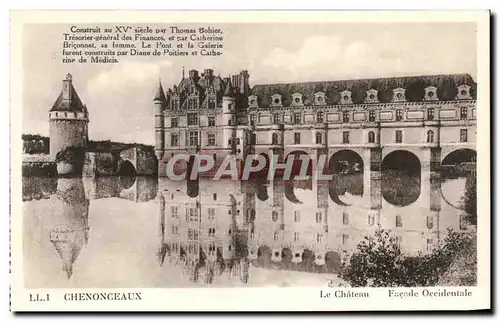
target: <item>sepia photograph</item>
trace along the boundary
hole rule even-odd
[[[489,171],[489,159],[479,160],[478,119],[491,108],[478,97],[489,91],[489,82],[478,76],[478,22],[472,21],[393,22],[388,20],[375,22],[198,22],[64,22],[25,23],[21,31],[20,102],[19,136],[11,144],[22,143],[18,186],[23,199],[16,206],[20,229],[19,275],[22,288],[46,292],[30,295],[30,301],[49,301],[49,289],[60,289],[60,302],[109,299],[109,293],[119,291],[125,300],[145,300],[141,289],[225,289],[317,287],[318,297],[339,300],[375,297],[369,290],[387,288],[381,300],[413,295],[414,290],[427,299],[487,295],[478,291],[478,243],[484,211],[478,217],[477,188],[479,169]],[[486,236],[490,228],[482,224]]]

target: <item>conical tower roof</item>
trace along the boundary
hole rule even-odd
[[[85,106],[80,99],[75,89],[72,84],[72,78],[71,74],[68,74],[65,81],[69,87],[68,92],[69,92],[69,96],[66,100],[63,95],[64,89],[62,90],[53,106],[49,112],[55,111],[59,111],[82,112],[88,112]]]
[[[166,98],[165,93],[162,86],[161,81],[159,81],[159,86],[158,86],[156,94],[154,98],[154,101],[157,101],[166,102]]]
[[[229,80],[226,85],[223,96],[226,97],[233,97],[233,93],[231,81]]]

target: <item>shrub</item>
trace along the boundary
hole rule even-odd
[[[375,238],[372,242],[366,237],[364,241],[360,242],[355,253],[349,257],[345,258],[342,263],[340,276],[352,286],[357,287],[371,286],[376,287],[394,287],[403,286],[407,287],[436,285],[440,277],[450,266],[459,251],[472,244],[472,238],[467,234],[459,233],[449,230],[447,236],[441,245],[429,254],[421,254],[414,256],[407,256],[401,253],[396,238],[388,231],[378,229],[375,233]]]
[[[466,217],[470,224],[475,225],[477,224],[477,190],[476,185],[477,181],[476,172],[471,172],[467,177],[465,187],[465,191],[464,195],[461,200],[461,207],[466,213]]]

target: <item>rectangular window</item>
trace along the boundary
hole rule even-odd
[[[323,242],[323,234],[319,233],[317,233],[317,242],[318,244],[322,244]]]
[[[431,251],[433,246],[433,240],[430,238],[428,238],[426,242],[426,247],[427,251]]]
[[[403,117],[403,110],[401,109],[397,109],[396,112],[396,121],[402,121]]]
[[[301,138],[300,140],[301,136],[300,133],[294,133],[294,144],[300,144],[301,142]]]
[[[299,232],[295,232],[294,235],[294,241],[299,241]]]
[[[209,208],[208,211],[208,220],[214,220],[215,218],[215,209],[213,208]]]
[[[208,108],[211,109],[215,109],[215,100],[213,99],[209,99],[208,102]]]
[[[402,143],[403,137],[403,132],[400,130],[396,130],[396,143]]]
[[[273,124],[279,124],[280,122],[280,115],[278,114],[274,114],[273,117]]]
[[[294,124],[301,124],[301,114],[299,113],[295,113],[294,116]]]
[[[348,244],[349,240],[349,235],[345,234],[343,234],[342,237],[342,242],[344,245]]]
[[[171,128],[177,128],[178,126],[178,118],[172,118],[171,121]]]
[[[189,144],[190,146],[194,146],[198,145],[198,132],[196,131],[190,131],[189,134]]]
[[[217,195],[215,192],[213,195],[213,200],[217,200]]]
[[[374,110],[370,110],[369,113],[369,120],[370,122],[374,122],[375,120],[375,112]]]
[[[188,113],[187,118],[188,116],[187,122],[188,120],[188,125],[198,125],[198,114],[196,113]]]
[[[317,223],[321,223],[322,221],[322,213],[320,212],[316,212],[316,221]]]
[[[430,121],[434,120],[434,110],[433,108],[429,108],[427,111],[427,120],[431,120]]]
[[[324,121],[323,112],[318,112],[317,115],[317,123],[323,123]]]
[[[350,136],[350,135],[348,131],[344,131],[346,132],[343,132],[343,141],[342,139],[343,144],[349,144],[350,138],[349,140]]]
[[[177,134],[171,134],[170,139],[171,137],[171,147],[172,145],[174,147],[179,146],[179,139]]]
[[[171,108],[173,111],[177,111],[179,108],[179,101],[177,100],[172,100],[171,104]]]
[[[467,142],[468,140],[468,136],[467,129],[460,129],[460,142]]]
[[[254,133],[252,133],[250,137],[250,144],[255,145],[256,143],[256,134]]]
[[[348,123],[349,121],[349,112],[347,111],[343,111],[343,123]]]
[[[343,213],[343,225],[348,225],[349,223],[348,213]]]
[[[215,146],[216,141],[215,134],[213,133],[208,133],[207,136],[207,145],[210,146]]]
[[[396,227],[402,227],[402,220],[401,215],[396,215]]]
[[[368,215],[368,224],[369,226],[373,226],[375,222],[375,216],[373,215]]]
[[[397,236],[396,239],[396,245],[398,249],[401,249],[402,240],[402,236]]]
[[[198,216],[197,209],[195,208],[186,208],[186,221],[191,222],[198,221]]]
[[[178,218],[178,207],[176,206],[172,206],[171,208],[172,218]]]
[[[250,117],[250,125],[254,125],[256,121],[256,116],[255,114],[251,114]]]
[[[215,116],[208,116],[208,126],[210,127],[214,127],[215,125]]]
[[[294,222],[299,222],[300,220],[300,211],[296,210],[294,212]]]
[[[462,120],[466,120],[468,117],[468,111],[467,107],[461,107],[460,110],[460,119]]]

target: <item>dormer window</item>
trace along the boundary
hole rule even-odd
[[[433,101],[438,100],[437,93],[437,88],[433,86],[428,86],[430,87],[425,88],[425,91],[424,100],[431,101]]]
[[[248,98],[248,103],[249,107],[258,107],[258,97],[255,95],[250,95]]]
[[[315,99],[314,100],[314,104],[317,105],[326,105],[326,100],[325,93],[321,92],[318,92],[314,94]]]
[[[405,94],[405,89],[400,87],[393,90],[393,102],[402,102],[406,101]]]
[[[457,90],[457,99],[471,99],[470,90],[470,86],[463,84],[465,85],[458,86]]]
[[[345,90],[341,92],[341,98],[340,103],[343,104],[352,104],[351,93],[350,91],[346,90]]]
[[[275,94],[271,96],[271,106],[274,107],[281,107],[282,105],[281,95],[277,94]]]
[[[368,103],[377,103],[378,101],[378,91],[374,89],[369,89],[371,90],[366,91],[366,95],[365,102]]]
[[[292,95],[292,106],[303,106],[302,96],[303,95],[299,93],[295,93],[293,94]]]

